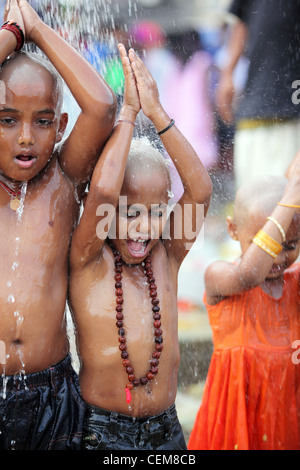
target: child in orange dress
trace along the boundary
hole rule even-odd
[[[188,450],[272,450],[300,449],[300,402],[299,367],[295,348],[300,337],[299,321],[300,309],[300,263],[296,262],[299,254],[300,222],[299,206],[300,202],[300,164],[295,167],[289,183],[285,178],[269,177],[249,182],[238,191],[234,208],[234,217],[227,219],[228,230],[232,238],[240,242],[242,254],[236,263],[218,261],[209,266],[205,274],[206,291],[204,301],[207,308],[213,335],[214,351],[212,356],[202,400],[188,444]]]

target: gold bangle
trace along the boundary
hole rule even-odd
[[[284,207],[293,208],[300,209],[300,205],[293,205],[285,204],[278,202],[277,204]]]
[[[279,243],[267,234],[261,230],[260,230],[253,239],[252,241],[259,247],[274,258],[275,259],[281,252],[283,248],[282,247]]]
[[[278,221],[274,218],[270,216],[266,219],[269,220],[273,222],[277,227],[281,234],[283,241],[284,243],[286,240],[286,235],[282,227]]]
[[[278,255],[282,250],[282,245],[279,243],[266,233],[261,230],[260,230],[257,235],[261,240],[262,241],[268,244],[269,247],[273,249],[274,252],[278,252]]]
[[[260,248],[271,256],[275,259],[277,256],[276,254],[265,245],[256,237],[254,237],[253,242],[255,244]]]

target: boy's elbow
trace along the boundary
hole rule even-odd
[[[104,97],[102,96],[95,100],[93,106],[92,105],[93,112],[96,116],[96,118],[110,125],[114,124],[117,111],[117,100],[115,95],[113,91],[109,89]]]
[[[93,188],[93,194],[98,204],[101,204],[111,206],[116,206],[116,205],[118,201],[118,196],[116,195],[116,191],[113,185],[105,185],[98,183],[100,184],[96,184]]]
[[[198,195],[194,193],[195,202],[198,204],[203,204],[205,209],[205,216],[207,212],[210,205],[212,195],[213,191],[213,187],[212,182],[208,174],[207,177],[203,183],[199,188],[199,190]]]
[[[205,182],[205,202],[208,202],[208,206],[210,203],[211,198],[213,191],[213,185],[210,177],[207,175],[208,176]]]

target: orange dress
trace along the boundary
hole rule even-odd
[[[296,450],[300,448],[300,332],[299,324],[300,308],[300,263],[297,263],[284,272],[284,285],[282,297],[277,300],[268,295],[259,287],[253,289],[240,295],[230,297],[213,306],[207,304],[205,294],[204,298],[213,334],[214,351],[212,356],[201,403],[188,444],[188,450],[289,450]],[[293,346],[293,342],[298,340],[299,344]]]

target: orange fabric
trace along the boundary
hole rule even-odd
[[[188,444],[188,450],[284,450],[300,448],[300,366],[295,359],[299,346],[292,348],[293,341],[300,340],[300,291],[299,287],[300,271],[300,263],[296,263],[285,272],[283,293],[281,298],[277,300],[267,295],[259,286],[241,295],[228,298],[213,306],[207,304],[205,295],[204,300],[208,313],[213,335],[214,350],[208,372],[202,400]]]

